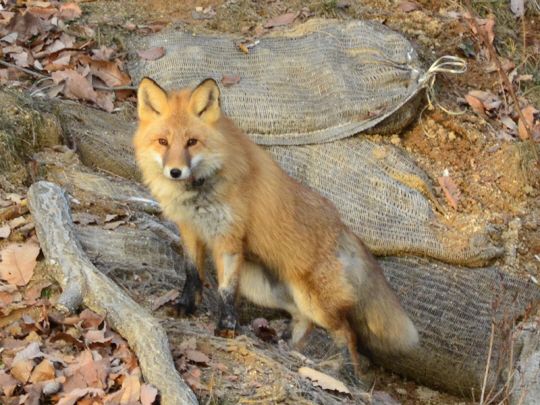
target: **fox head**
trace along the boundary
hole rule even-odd
[[[138,114],[140,122],[134,139],[134,143],[137,160],[147,183],[154,178],[163,176],[172,181],[183,181],[190,184],[204,179],[219,170],[222,164],[219,150],[223,149],[223,138],[216,125],[221,115],[219,88],[213,79],[206,79],[193,90],[185,89],[178,92],[167,92],[151,79],[143,78],[138,90]]]

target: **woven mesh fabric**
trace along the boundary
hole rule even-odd
[[[480,233],[462,233],[448,237],[451,233],[446,227],[437,225],[431,202],[426,195],[430,193],[429,178],[409,159],[394,146],[377,144],[363,138],[351,138],[324,144],[297,146],[271,146],[265,148],[287,173],[315,191],[331,200],[339,210],[344,221],[354,232],[358,234],[374,253],[382,255],[408,253],[428,256],[451,263],[469,265],[481,265],[501,254],[502,250],[491,243],[488,235]]]
[[[129,65],[131,77],[137,82],[145,76],[151,77],[167,90],[175,90],[186,87],[194,87],[207,77],[213,78],[219,83],[224,75],[238,75],[242,77],[238,84],[228,86],[220,84],[223,110],[257,143],[267,145],[295,145],[324,142],[342,138],[362,132],[375,126],[378,133],[396,133],[411,121],[418,106],[416,97],[424,82],[425,76],[412,45],[402,36],[379,23],[356,20],[345,24],[312,19],[297,30],[261,38],[259,44],[251,49],[248,55],[236,46],[241,39],[220,34],[204,36],[170,30],[138,39],[132,47],[139,49],[166,48],[166,56],[154,61],[146,61],[133,54]]]
[[[387,368],[430,386],[470,397],[473,388],[477,393],[481,387],[488,358],[492,319],[495,324],[489,385],[496,383],[498,365],[507,362],[505,325],[513,325],[513,321],[524,315],[531,304],[540,302],[540,289],[532,283],[520,278],[502,273],[499,269],[493,267],[473,269],[450,265],[433,260],[411,256],[401,257],[378,258],[388,280],[419,331],[421,343],[419,348],[406,357],[380,358],[377,362]],[[113,231],[107,231],[95,226],[77,227],[83,247],[98,267],[122,282],[126,288],[162,294],[172,288],[183,289],[185,262],[167,244],[167,242],[148,231],[121,227]],[[308,338],[304,352],[314,359],[321,360],[330,356],[338,349],[326,334],[314,333]],[[206,289],[204,296],[204,308],[215,312],[217,307],[215,274],[210,271],[207,276],[214,289]],[[520,347],[514,346],[514,354],[519,357]],[[130,276],[135,273],[143,280],[136,281]]]
[[[333,201],[340,212],[344,221],[358,234],[375,253],[380,255],[408,253],[431,257],[451,263],[466,265],[480,265],[501,254],[502,249],[494,245],[487,234],[477,231],[452,233],[449,229],[436,221],[430,200],[426,195],[430,193],[428,177],[408,158],[395,147],[377,144],[371,141],[356,137],[329,143],[299,146],[270,146],[265,148],[278,163],[294,178]],[[67,133],[78,146],[84,164],[130,179],[138,177],[138,170],[135,163],[132,148],[129,144],[135,127],[118,116],[113,116],[81,106],[75,108],[69,104],[58,106]],[[89,179],[86,175],[83,181],[87,193],[102,194],[107,187],[102,187],[99,179]],[[118,189],[116,195],[129,193]],[[76,182],[76,176],[71,181]]]
[[[113,232],[105,230],[97,226],[77,226],[77,230],[82,246],[89,257],[94,263],[104,263],[99,267],[107,272],[117,270],[141,275],[147,272],[152,274],[152,282],[153,288],[160,288],[160,282],[165,282],[169,285],[174,284],[181,285],[185,279],[184,261],[167,244],[151,231],[134,229],[127,227],[119,227]]]
[[[493,382],[499,365],[504,365],[509,360],[506,327],[513,327],[532,305],[537,306],[540,301],[540,288],[534,283],[502,272],[494,267],[473,269],[454,266],[420,257],[390,257],[378,259],[386,276],[420,333],[421,348],[410,356],[380,360],[386,367],[435,387],[468,396],[473,388],[478,390],[481,386],[487,362],[493,321],[495,335],[492,353],[490,386]],[[516,346],[513,350],[515,355],[519,355],[520,348]],[[505,378],[508,374],[502,373],[501,378]]]
[[[136,127],[119,116],[107,113],[103,111],[92,109],[76,103],[64,102],[57,104],[64,134],[68,137],[68,143],[74,143],[81,159],[84,164],[93,168],[98,168],[106,172],[115,174],[127,179],[140,179],[140,175],[133,160],[132,138]]]

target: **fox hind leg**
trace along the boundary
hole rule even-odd
[[[335,332],[337,338],[341,338],[345,340],[347,344],[348,350],[350,354],[356,375],[359,379],[362,375],[360,368],[360,358],[358,352],[357,345],[358,343],[356,334],[347,320],[344,325],[339,331]]]
[[[258,305],[269,308],[281,309],[290,313],[293,318],[291,325],[283,332],[282,339],[286,341],[291,349],[298,349],[301,347],[305,337],[310,333],[314,325],[311,321],[300,313],[292,296],[291,291],[288,285],[279,281],[272,273],[261,264],[252,262],[245,262],[241,271],[240,286],[240,291],[243,296]]]
[[[309,335],[312,330],[314,326],[313,322],[309,319],[298,314],[294,314],[291,325],[286,329],[282,335],[282,339],[286,341],[290,349],[301,350],[305,342],[305,338]]]

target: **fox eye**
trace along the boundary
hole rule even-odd
[[[193,146],[198,143],[197,139],[192,139],[194,138],[190,139],[187,141],[187,145],[188,147]]]
[[[161,137],[158,141],[160,145],[166,146],[168,145],[168,141],[166,139],[162,138]]]

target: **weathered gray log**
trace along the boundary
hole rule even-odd
[[[517,328],[513,338],[517,346],[522,346],[521,352],[517,360],[517,364],[511,372],[513,373],[513,386],[511,386],[511,394],[509,400],[510,405],[540,405],[540,326],[537,321],[529,322]]]
[[[198,404],[197,399],[191,390],[184,382],[174,367],[167,337],[165,332],[156,319],[147,313],[107,277],[97,270],[82,249],[72,222],[68,195],[62,188],[55,184],[47,182],[37,182],[31,186],[28,192],[28,205],[33,216],[40,244],[52,274],[64,290],[58,302],[62,309],[72,311],[82,304],[104,317],[127,340],[137,356],[143,373],[148,381],[160,390],[163,405]]]

